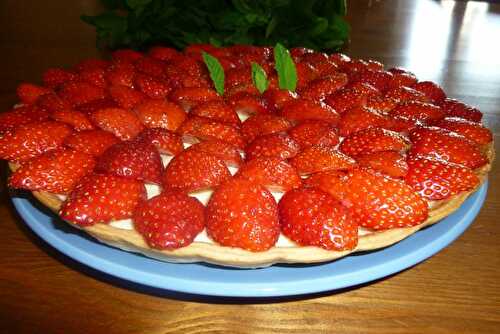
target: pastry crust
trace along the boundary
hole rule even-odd
[[[346,251],[332,251],[310,246],[274,247],[264,252],[253,252],[231,247],[224,247],[214,243],[202,242],[194,242],[186,247],[174,250],[158,250],[150,248],[139,233],[134,230],[126,230],[103,224],[98,224],[87,227],[81,227],[70,224],[84,231],[103,243],[119,248],[126,251],[134,252],[163,261],[184,263],[197,262],[206,262],[219,265],[243,268],[255,268],[266,267],[276,263],[317,263],[331,261],[345,256],[351,253],[374,250],[389,246],[413,234],[423,228],[439,221],[457,210],[466,199],[479,188],[486,179],[494,158],[493,142],[484,150],[491,163],[475,171],[480,179],[479,185],[471,191],[462,193],[449,199],[430,203],[429,217],[423,223],[413,227],[391,229],[378,232],[360,229],[359,243],[355,249]],[[43,204],[57,214],[62,203],[58,197],[51,193],[34,191],[33,195]],[[12,171],[18,167],[10,162],[9,166]]]

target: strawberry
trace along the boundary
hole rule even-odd
[[[244,68],[239,68],[228,70],[225,74],[225,84],[228,89],[234,87],[244,84],[244,85],[248,85],[252,84],[252,74],[250,68],[246,67],[242,67]]]
[[[88,116],[97,111],[97,110],[109,108],[115,108],[119,107],[119,105],[111,99],[107,98],[103,99],[100,99],[96,100],[80,105],[74,109],[76,110],[83,113]]]
[[[325,103],[334,109],[338,113],[342,115],[347,112],[351,109],[356,107],[363,106],[368,98],[367,96],[360,92],[356,90],[349,89],[345,89],[338,92],[329,96],[325,99]]]
[[[99,223],[108,223],[115,220],[127,219],[132,217],[134,211],[138,204],[146,200],[146,190],[144,184],[138,180],[112,175],[106,175],[92,174],[82,179],[75,187],[68,197],[63,203],[59,213],[60,217],[67,221],[80,226],[89,226]]]
[[[21,102],[25,104],[33,104],[41,96],[53,92],[48,88],[29,83],[21,83],[17,88],[17,95]]]
[[[351,60],[347,55],[340,53],[333,53],[328,56],[329,61],[333,62],[334,63],[340,68],[344,66],[344,64],[350,62]]]
[[[201,77],[207,75],[207,70],[205,65],[201,59],[196,59],[192,57],[188,56],[179,57],[179,58],[172,62],[172,64],[180,69],[184,73],[191,76]]]
[[[291,189],[299,187],[301,184],[301,179],[294,167],[285,161],[279,158],[256,158],[249,161],[242,165],[235,176],[238,177],[244,178],[264,186],[270,190],[285,192]]]
[[[482,124],[455,117],[448,117],[433,124],[435,126],[449,130],[459,134],[475,142],[479,145],[485,145],[491,142],[493,138],[491,131],[482,125]]]
[[[409,101],[400,104],[390,111],[390,115],[394,117],[398,117],[420,123],[431,123],[440,119],[444,118],[444,114],[440,107],[434,105],[429,103],[425,103],[417,101]]]
[[[303,62],[299,63],[296,63],[297,80],[297,89],[301,89],[307,87],[308,83],[317,78],[319,75],[318,71],[311,65],[307,63],[301,63]]]
[[[67,82],[73,81],[77,79],[77,75],[74,73],[63,69],[57,68],[49,68],[43,73],[43,77],[42,79],[44,86],[54,89],[59,87],[63,84]]]
[[[141,132],[136,139],[138,141],[144,141],[153,144],[161,154],[165,154],[174,155],[178,154],[183,151],[184,148],[181,136],[169,130],[162,128],[149,128]]]
[[[107,70],[105,75],[106,79],[109,83],[111,85],[127,86],[128,87],[133,88],[134,84],[134,80],[136,73],[135,68],[132,64],[128,63],[116,63]]]
[[[299,100],[292,101],[286,104],[281,111],[281,115],[293,121],[298,122],[308,120],[319,120],[327,122],[335,126],[339,121],[340,117],[338,113],[332,108],[326,104],[321,102],[315,102],[310,100],[302,99],[297,99]]]
[[[167,62],[174,60],[182,55],[181,54],[180,52],[173,48],[166,47],[160,46],[153,46],[155,47],[151,47],[148,51],[148,55],[153,58]]]
[[[260,136],[274,133],[283,132],[287,130],[292,127],[292,123],[285,118],[277,116],[271,115],[256,114],[248,118],[243,124],[241,128],[241,132],[244,139],[247,143],[251,142],[256,138]]]
[[[110,62],[106,60],[93,58],[88,58],[90,59],[85,59],[81,61],[74,66],[74,70],[79,73],[85,72],[86,71],[98,69],[102,69],[106,70],[111,64]]]
[[[384,65],[378,61],[369,59],[370,60],[356,59],[351,59],[351,61],[349,62],[345,62],[343,68],[349,72],[359,72],[361,73],[367,71],[383,71],[384,67]]]
[[[222,246],[236,247],[255,252],[265,251],[273,247],[279,238],[280,230],[276,203],[271,193],[262,186],[248,180],[239,178],[233,179],[217,188],[211,197],[206,210],[206,226],[209,237]]]
[[[95,162],[92,156],[88,154],[70,149],[56,149],[33,158],[25,163],[13,173],[9,180],[9,187],[27,189],[33,191],[45,191],[58,194],[66,194],[70,192],[78,181],[84,176],[92,172]]]
[[[98,156],[102,154],[106,149],[115,144],[119,142],[119,139],[109,132],[102,130],[87,130],[85,131],[76,132],[68,136],[64,141],[64,145],[78,151],[94,156]]]
[[[60,122],[65,123],[73,127],[76,131],[89,130],[95,129],[90,121],[85,114],[80,112],[67,109],[69,110],[63,110],[55,111],[49,116],[53,119]]]
[[[70,103],[68,101],[64,100],[55,94],[51,93],[47,94],[45,94],[39,97],[36,102],[36,106],[37,106],[42,109],[49,113],[56,111],[71,109],[72,107]]]
[[[290,101],[299,98],[297,93],[282,89],[268,89],[263,93],[264,102],[269,108],[269,109],[273,111],[277,111],[281,110],[284,105]]]
[[[6,132],[0,136],[0,159],[19,162],[22,162],[46,152],[60,147],[67,136],[72,132],[70,127],[63,123],[51,121],[42,121],[44,122],[26,124],[18,127],[11,131]]]
[[[236,93],[226,96],[226,103],[230,106],[239,114],[253,115],[256,114],[268,114],[271,112],[262,96],[246,92],[245,90],[240,92]]]
[[[274,157],[282,159],[286,159],[294,157],[299,151],[299,145],[292,139],[288,135],[280,133],[276,133],[258,137],[245,148],[247,161],[259,157]]]
[[[178,128],[177,132],[182,135],[188,137],[194,137],[200,140],[221,140],[240,149],[244,148],[244,141],[238,128],[225,124],[213,121],[207,118],[194,116],[189,118]]]
[[[413,143],[410,152],[410,156],[420,156],[433,158],[461,165],[473,169],[480,167],[488,163],[488,159],[482,154],[478,145],[472,141],[462,136],[448,130],[435,127],[428,127],[416,129],[410,132],[410,138]]]
[[[191,146],[191,148],[197,150],[213,155],[217,157],[225,162],[227,166],[238,167],[243,163],[243,159],[241,155],[240,150],[236,147],[229,144],[225,142],[217,140],[206,140]]]
[[[96,171],[140,180],[149,183],[161,184],[161,175],[163,168],[161,158],[156,148],[153,144],[142,141],[124,141],[111,146],[98,158],[96,166]]]
[[[5,131],[12,130],[22,125],[38,122],[44,121],[49,118],[49,114],[42,109],[36,106],[30,105],[24,105],[5,112],[0,113],[0,133]]]
[[[215,156],[196,149],[187,149],[174,157],[167,166],[163,175],[162,184],[165,189],[171,189],[180,190],[186,192],[190,192],[202,190],[215,187],[229,179],[231,175],[223,160]]]
[[[108,84],[106,80],[106,70],[101,68],[97,68],[93,69],[88,69],[84,70],[79,73],[79,78],[80,80],[101,88],[106,88]]]
[[[383,126],[383,128],[393,131],[398,132],[407,133],[411,131],[413,129],[418,127],[422,125],[422,124],[413,120],[407,118],[399,117],[388,117],[387,121],[386,122]]]
[[[118,49],[120,50],[113,51],[111,55],[114,62],[121,63],[134,63],[143,57],[143,54],[137,51],[130,49]]]
[[[208,118],[218,122],[225,123],[238,127],[242,124],[236,112],[222,101],[213,100],[215,101],[210,101],[199,104],[191,109],[190,112],[191,115],[199,116]]]
[[[479,183],[479,179],[471,169],[459,165],[423,158],[414,158],[408,160],[409,170],[405,178],[405,182],[413,188],[421,196],[429,200],[442,200],[465,191],[470,191],[476,187]]]
[[[358,220],[360,226],[377,230],[389,229],[399,227],[408,227],[418,225],[428,218],[428,204],[423,198],[416,194],[412,188],[400,180],[392,179],[368,170],[358,168],[342,172],[326,172],[314,174],[305,181],[306,186],[318,187],[322,190],[327,192],[339,200],[345,205],[351,208],[354,218]]]
[[[405,156],[398,152],[394,151],[380,151],[371,153],[363,154],[356,156],[356,160],[360,166],[368,167],[380,172],[386,175],[397,178],[402,178],[407,174],[408,170],[408,164],[406,163]]]
[[[388,89],[390,84],[393,79],[393,75],[391,72],[377,71],[366,71],[361,73],[359,77],[359,82],[366,83],[377,89],[378,91],[383,93]]]
[[[138,72],[149,75],[155,77],[161,77],[163,76],[166,64],[162,61],[151,57],[143,57],[139,59],[134,64],[137,71]]]
[[[117,107],[121,107],[121,108],[129,110],[133,108],[139,104],[147,98],[145,94],[140,91],[134,89],[127,86],[119,85],[113,85],[109,87],[109,93],[112,99],[115,103]]]
[[[315,51],[312,49],[301,47],[294,47],[290,49],[290,54],[295,62],[297,63],[300,62],[303,56],[310,53],[314,53]],[[325,58],[328,59],[328,58],[329,57]]]
[[[381,92],[376,88],[372,85],[366,82],[356,81],[352,82],[349,82],[345,87],[345,89],[353,90],[365,96],[381,96]]]
[[[171,88],[166,81],[149,75],[143,74],[137,74],[134,81],[137,88],[146,95],[151,98],[158,99],[162,99],[166,98],[171,91]]]
[[[200,103],[209,101],[214,100],[221,100],[220,96],[212,89],[206,88],[202,88],[195,87],[191,88],[180,88],[175,90],[170,94],[169,99],[174,102],[179,104],[185,111],[189,111],[191,108]]]
[[[339,148],[340,151],[352,157],[356,157],[357,155],[382,151],[403,151],[408,149],[410,144],[408,140],[403,136],[396,132],[380,128],[369,128],[354,133],[344,139]]]
[[[464,103],[454,99],[450,99],[446,98],[440,105],[446,116],[447,117],[457,117],[461,118],[475,122],[480,122],[482,118],[482,113],[478,109],[468,105]]]
[[[307,99],[315,101],[322,101],[328,96],[332,94],[341,89],[347,84],[348,80],[347,76],[343,73],[337,73],[328,76],[313,80],[307,84],[306,88],[302,89],[300,93],[301,98]]]
[[[417,84],[417,79],[415,75],[413,73],[404,71],[400,71],[393,69],[391,69],[387,70],[393,74],[393,75],[391,80],[388,85],[388,89],[395,88],[404,86],[408,87],[412,87],[416,82]]]
[[[412,88],[402,86],[390,89],[385,93],[385,97],[396,100],[397,102],[416,101],[425,102],[429,102],[429,100],[423,93]]]
[[[350,211],[345,207],[335,198],[322,190],[314,188],[301,188],[292,190],[286,193],[280,201],[278,206],[280,223],[283,234],[295,242],[302,246],[315,246],[330,250],[340,251],[354,249],[358,241],[358,226],[356,221],[351,215]]]
[[[239,96],[240,99],[244,99],[248,96],[255,97],[259,97],[260,99],[260,93],[257,89],[252,83],[246,84],[245,83],[232,87],[230,87],[227,91],[224,96],[227,101],[237,102]],[[264,103],[263,106],[265,107]]]
[[[101,109],[93,113],[91,116],[92,121],[100,128],[106,131],[109,131],[122,140],[128,140],[137,136],[144,128],[141,122],[133,112],[119,108],[107,108],[105,109]]]
[[[301,149],[304,149],[308,147],[313,145],[326,146],[336,146],[339,142],[339,137],[335,128],[328,123],[320,121],[309,120],[311,121],[305,121],[288,130],[289,136],[298,143]]]
[[[339,123],[339,132],[341,136],[345,137],[358,131],[372,127],[383,127],[387,122],[387,117],[384,116],[375,111],[370,111],[369,109],[362,107],[355,107],[347,112],[343,114]]]
[[[397,101],[391,98],[388,98],[372,96],[373,97],[368,97],[365,104],[364,103],[364,107],[370,110],[375,111],[382,114],[387,114],[398,105]]]
[[[424,81],[416,83],[412,87],[412,88],[424,94],[432,103],[440,105],[445,99],[446,95],[442,88],[438,85],[437,84],[430,81]]]
[[[152,248],[163,250],[171,250],[187,246],[192,243],[197,235],[204,229],[205,223],[205,210],[203,205],[196,199],[180,192],[170,191],[159,195],[139,204],[134,213],[133,218],[135,228],[144,238],[147,244]]]
[[[164,128],[172,131],[176,131],[186,118],[186,114],[182,108],[176,104],[163,100],[151,99],[147,99],[134,108],[134,111],[138,117],[146,127],[153,128]]]
[[[306,175],[327,170],[349,169],[355,165],[355,161],[351,158],[338,151],[338,150],[332,147],[320,146],[311,146],[305,149],[304,149],[289,161],[297,170],[300,175]]]
[[[76,106],[80,105],[96,100],[106,98],[107,93],[104,89],[85,82],[77,81],[72,81],[70,82],[64,83],[58,93],[59,96],[64,100],[68,101],[72,105]]]

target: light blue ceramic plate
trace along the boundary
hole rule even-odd
[[[203,264],[173,264],[161,262],[104,245],[69,226],[57,221],[57,217],[45,213],[36,208],[29,199],[14,196],[13,202],[20,214],[33,231],[48,243],[66,255],[90,267],[114,276],[151,287],[186,293],[217,296],[252,297],[286,296],[328,291],[357,285],[387,276],[410,267],[426,259],[443,249],[466,230],[478,213],[486,197],[487,182],[482,187],[463,204],[460,209],[439,223],[427,228],[392,246],[381,250],[351,256],[329,263],[317,265],[276,265],[268,268],[255,270],[241,269],[233,269]]]

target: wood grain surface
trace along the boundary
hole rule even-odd
[[[491,173],[487,200],[474,224],[454,243],[423,263],[388,278],[350,289],[300,297],[279,299],[219,299],[156,291],[112,278],[91,270],[64,256],[46,244],[28,229],[11,205],[5,184],[6,166],[2,165],[0,196],[0,333],[146,333],[150,334],[183,333],[500,333],[500,192],[500,170],[497,162]],[[415,72],[419,78],[438,81],[451,97],[456,97],[480,108],[485,115],[485,122],[494,132],[498,150],[500,127],[500,5],[480,2],[429,1],[373,1],[351,0],[349,4],[349,19],[352,24],[352,38],[346,53],[356,57],[374,58],[390,66],[404,66]],[[93,30],[79,21],[79,14],[97,12],[96,0],[53,1],[1,0],[0,5],[0,111],[6,110],[16,101],[15,88],[22,81],[38,82],[43,69],[53,66],[70,66],[82,58],[96,56]]]

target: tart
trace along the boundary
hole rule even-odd
[[[283,89],[275,71],[272,48],[247,46],[216,48],[204,45],[192,45],[182,52],[160,46],[145,54],[130,50],[115,50],[110,60],[87,59],[69,69],[49,69],[43,74],[43,85],[24,83],[18,87],[19,105],[0,115],[0,158],[8,160],[12,173],[9,186],[32,191],[34,197],[61,217],[61,221],[84,231],[105,244],[168,262],[206,262],[226,266],[249,268],[265,267],[277,263],[317,263],[335,260],[355,252],[375,250],[395,243],[451,214],[486,180],[494,155],[491,132],[481,124],[482,112],[462,102],[449,98],[436,83],[418,80],[414,74],[402,68],[385,69],[378,61],[349,58],[342,54],[326,54],[298,47],[290,51],[298,76],[296,91]],[[204,51],[219,59],[226,77],[224,94],[215,90],[202,57]],[[257,89],[252,80],[251,63],[258,63],[267,74],[268,86],[264,92]]]

